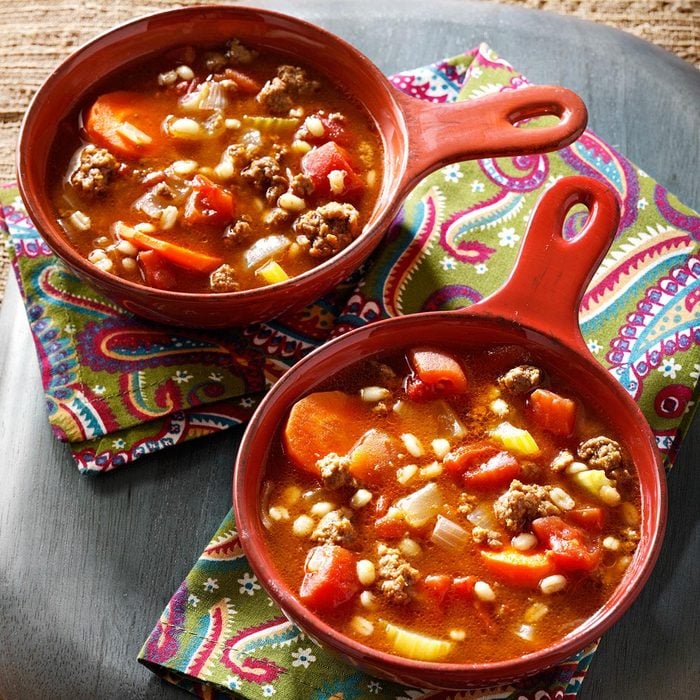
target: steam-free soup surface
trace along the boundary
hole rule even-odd
[[[56,213],[72,245],[91,262],[109,273],[156,288],[190,292],[228,292],[274,284],[303,273],[345,249],[361,233],[374,205],[382,174],[382,146],[376,130],[366,111],[314,69],[266,50],[257,51],[234,40],[214,48],[184,47],[154,58],[115,77],[63,125],[54,152],[53,197]]]
[[[325,622],[365,644],[398,655],[427,661],[484,662],[518,657],[565,637],[603,605],[624,575],[639,540],[639,485],[624,448],[597,411],[537,364],[537,359],[514,347],[457,355],[435,348],[421,347],[364,362],[341,373],[320,390],[301,399],[292,408],[267,466],[261,514],[278,574],[308,607],[320,613]]]

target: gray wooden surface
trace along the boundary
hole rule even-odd
[[[184,692],[162,683],[135,661],[138,650],[171,596],[229,508],[232,461],[238,437],[234,431],[145,458],[129,468],[94,478],[80,478],[65,447],[54,440],[48,427],[34,350],[14,282],[0,312],[0,696],[5,700],[64,699],[158,699],[186,697]],[[578,91],[589,105],[592,128],[690,205],[700,206],[699,147],[700,74],[673,56],[619,32],[581,21],[508,7],[446,0],[428,3],[406,2],[389,7],[363,0],[342,3],[290,2],[257,3],[306,17],[344,36],[373,58],[386,72],[429,62],[485,40],[535,81],[561,83]],[[661,558],[646,589],[622,621],[605,636],[580,697],[584,699],[698,698],[700,679],[700,524],[698,519],[700,438],[697,421],[670,479],[670,519]]]

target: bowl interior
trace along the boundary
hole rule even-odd
[[[20,135],[17,166],[20,189],[30,215],[49,245],[72,267],[87,275],[109,292],[116,288],[133,288],[133,293],[144,294],[142,286],[114,278],[88,264],[69,246],[55,218],[48,187],[49,165],[54,140],[61,137],[56,127],[80,105],[99,93],[100,86],[115,73],[154,54],[182,45],[217,45],[233,37],[261,49],[268,49],[318,70],[364,106],[377,126],[384,145],[383,179],[380,194],[364,233],[341,254],[292,280],[291,289],[298,290],[303,283],[303,278],[318,279],[342,257],[343,272],[332,283],[337,283],[359,264],[373,246],[367,240],[382,234],[399,204],[394,195],[405,168],[407,139],[403,115],[393,97],[393,89],[380,72],[363,54],[331,33],[292,17],[257,9],[219,6],[202,6],[167,11],[129,22],[98,37],[71,55],[51,74],[35,97],[26,114]],[[234,294],[243,301],[269,294],[269,288],[217,295],[224,299]],[[154,300],[163,297],[186,299],[202,295],[148,290],[146,294]],[[307,301],[321,295],[316,288]],[[277,286],[287,288],[287,282]]]
[[[663,471],[653,437],[641,412],[616,381],[591,359],[575,353],[552,338],[502,319],[458,313],[441,312],[397,318],[362,328],[342,337],[308,357],[289,371],[264,401],[251,422],[239,451],[234,480],[234,507],[243,547],[255,572],[278,604],[315,639],[375,673],[420,686],[430,685],[443,688],[459,688],[514,680],[555,664],[590,643],[618,619],[640,591],[657,557],[665,522],[666,495]],[[319,384],[321,379],[372,355],[411,346],[411,339],[425,338],[428,331],[431,344],[458,352],[501,344],[516,344],[528,348],[541,366],[572,387],[590,407],[599,412],[625,444],[640,481],[642,515],[640,541],[633,560],[613,595],[595,615],[555,645],[514,660],[482,664],[453,664],[417,662],[374,651],[339,634],[299,603],[294,593],[285,586],[265,547],[263,526],[259,517],[260,491],[270,445],[292,404]]]

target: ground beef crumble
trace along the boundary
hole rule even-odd
[[[223,235],[224,243],[227,248],[232,248],[249,239],[252,234],[251,218],[246,215],[242,215],[237,221],[226,228]]]
[[[379,558],[377,569],[378,581],[377,587],[380,593],[393,603],[404,603],[408,601],[410,587],[419,579],[419,572],[403,557],[398,549],[389,547],[381,543],[377,547]]]
[[[286,191],[288,187],[288,180],[282,173],[282,169],[278,161],[273,157],[269,156],[265,156],[254,160],[246,167],[241,172],[241,177],[254,187],[257,190],[264,194],[266,199],[269,204],[274,205],[277,201],[278,197]]]
[[[264,106],[273,114],[286,114],[294,105],[294,99],[318,89],[319,85],[318,81],[310,80],[303,68],[287,65],[280,65],[277,70],[277,75],[265,84],[256,97],[257,101]]]
[[[349,245],[359,233],[359,214],[356,208],[348,203],[331,202],[315,209],[305,212],[297,218],[293,225],[293,230],[297,235],[296,242],[314,258],[328,258],[335,254]]]
[[[528,392],[539,386],[543,380],[543,376],[542,372],[539,368],[529,365],[520,365],[513,368],[498,378],[498,384],[504,390],[513,395],[520,395]]]
[[[507,530],[518,533],[526,530],[534,519],[551,515],[556,515],[560,513],[560,509],[549,500],[550,486],[543,486],[536,484],[524,484],[517,480],[512,480],[509,489],[496,500],[493,506],[494,514]]]
[[[316,465],[319,469],[322,482],[325,487],[334,490],[350,484],[354,481],[349,471],[350,459],[345,455],[341,456],[336,453],[331,452],[321,459],[317,461]]]
[[[210,274],[210,285],[213,291],[220,292],[238,291],[241,288],[235,270],[230,264],[223,264]]]
[[[78,165],[70,177],[70,184],[81,193],[87,195],[98,195],[106,191],[120,165],[112,153],[106,149],[90,144],[81,149]]]
[[[499,532],[477,526],[472,529],[472,538],[475,543],[480,544],[485,544],[491,548],[495,549],[499,549],[503,547],[503,543]]]
[[[610,472],[621,467],[623,459],[621,446],[615,441],[605,436],[597,436],[586,441],[579,446],[578,451],[578,456],[588,464],[593,469],[601,469],[607,472]]]
[[[312,541],[322,544],[332,544],[344,546],[352,542],[357,535],[349,517],[350,513],[347,509],[340,509],[331,511],[322,517],[311,535]]]

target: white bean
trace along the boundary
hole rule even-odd
[[[618,491],[615,487],[610,486],[606,484],[601,487],[599,492],[599,496],[604,503],[609,506],[613,507],[619,505],[621,501],[621,497]]]
[[[422,549],[418,543],[414,540],[410,538],[406,537],[399,542],[398,547],[402,554],[408,557],[417,557],[422,553]]]
[[[354,493],[350,500],[350,504],[353,509],[358,509],[363,507],[370,503],[372,499],[373,495],[369,490],[365,489],[360,489]]]
[[[558,487],[553,487],[549,494],[550,499],[556,506],[565,511],[571,510],[575,507],[575,503],[572,497],[562,489]]]
[[[511,543],[514,548],[519,551],[526,551],[535,547],[538,543],[537,537],[531,533],[521,533],[511,538]]]
[[[438,459],[442,459],[450,450],[451,446],[448,440],[443,438],[437,438],[431,441],[431,445],[433,452]]]
[[[313,519],[306,515],[299,515],[294,521],[292,527],[293,534],[298,537],[304,538],[309,536],[313,531],[315,527],[315,523]]]
[[[360,582],[363,586],[371,586],[374,582],[376,578],[376,572],[374,563],[370,560],[366,559],[362,559],[357,562],[356,567],[357,575]]]
[[[361,616],[354,616],[351,621],[351,625],[354,631],[359,634],[363,636],[370,636],[374,630],[374,626],[372,622]]]
[[[422,444],[418,438],[412,433],[405,433],[401,435],[401,439],[408,452],[414,457],[421,457],[424,453],[424,449]]]
[[[477,581],[474,585],[474,593],[479,600],[483,602],[493,602],[496,597],[494,592],[491,586],[487,582],[481,581]]]
[[[559,574],[555,574],[546,577],[540,581],[539,587],[542,593],[549,595],[562,591],[567,586],[567,581],[565,577]]]
[[[269,508],[269,515],[273,520],[277,521],[288,520],[290,516],[287,508],[283,506],[274,506]]]
[[[361,389],[360,392],[361,399],[366,402],[377,402],[386,398],[390,395],[389,389],[379,386],[369,386]]]
[[[332,503],[325,501],[322,501],[315,503],[311,506],[310,511],[311,515],[318,517],[322,517],[332,511],[335,507]]]

